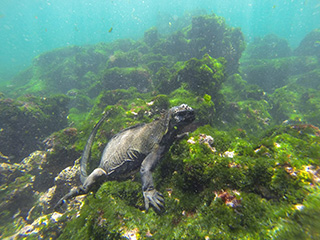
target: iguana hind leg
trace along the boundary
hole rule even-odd
[[[60,206],[67,200],[76,196],[83,194],[87,193],[86,192],[81,185],[80,187],[78,187],[71,189],[69,193],[62,197],[54,207],[54,209],[58,208]]]
[[[56,205],[54,206],[54,210],[55,209],[61,205],[67,200],[79,195],[85,194],[96,187],[99,187],[107,175],[105,171],[101,168],[96,168],[85,180],[83,186],[80,186],[76,188],[71,189],[70,192],[60,199]]]

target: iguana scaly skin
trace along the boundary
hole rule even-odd
[[[75,188],[62,198],[58,202],[55,207],[60,206],[66,200],[78,195],[87,193],[95,188],[99,187],[104,182],[110,180],[119,180],[124,179],[140,170],[145,206],[147,211],[150,205],[159,211],[164,205],[164,200],[162,194],[155,189],[152,176],[152,173],[159,161],[168,150],[174,141],[181,136],[177,135],[181,129],[192,122],[195,118],[194,110],[186,104],[183,104],[172,108],[160,119],[147,124],[139,124],[124,130],[115,135],[108,143],[103,152],[99,166],[88,176],[86,170],[87,163],[94,137],[100,125],[106,118],[108,113],[105,114],[95,126],[89,137],[81,158],[81,178],[82,186]]]

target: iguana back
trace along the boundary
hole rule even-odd
[[[159,144],[163,137],[166,130],[165,124],[161,120],[157,120],[147,124],[140,124],[124,130],[115,135],[109,142],[105,148],[103,152],[99,167],[105,170],[108,176],[108,179],[120,179],[125,178],[129,176],[138,171],[141,165],[142,160],[154,149],[155,145]]]

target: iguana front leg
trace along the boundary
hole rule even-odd
[[[141,165],[140,171],[142,184],[142,189],[144,197],[146,211],[148,211],[150,204],[157,210],[160,211],[164,206],[164,199],[162,194],[155,189],[153,181],[152,173],[162,154],[163,150],[159,148],[156,150],[151,152],[143,161]]]

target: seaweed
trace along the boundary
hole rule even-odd
[[[267,36],[250,46],[239,73],[239,60],[245,47],[245,43],[240,29],[227,26],[223,18],[212,14],[207,16],[185,17],[192,23],[167,36],[160,35],[155,28],[147,30],[143,40],[122,39],[111,43],[101,43],[90,46],[63,48],[44,53],[35,58],[32,65],[14,79],[11,90],[0,95],[0,144],[7,147],[1,149],[0,222],[1,238],[46,239],[145,239],[277,239],[299,238],[304,239],[319,238],[319,220],[320,145],[319,115],[318,62],[317,56],[311,56],[310,50],[296,50],[292,56],[285,41],[275,36]],[[58,210],[53,212],[52,207],[61,196],[72,187],[79,185],[79,158],[93,127],[105,111],[109,111],[108,119],[104,122],[97,133],[91,152],[89,171],[98,166],[103,149],[109,139],[121,130],[139,123],[147,123],[162,116],[165,109],[185,103],[195,108],[196,121],[184,130],[189,133],[179,141],[175,142],[154,171],[155,187],[164,194],[167,209],[159,213],[144,210],[139,173],[122,182],[113,181],[104,183],[97,191],[71,200]],[[22,150],[16,155],[17,148]],[[32,152],[40,148],[44,150]]]

